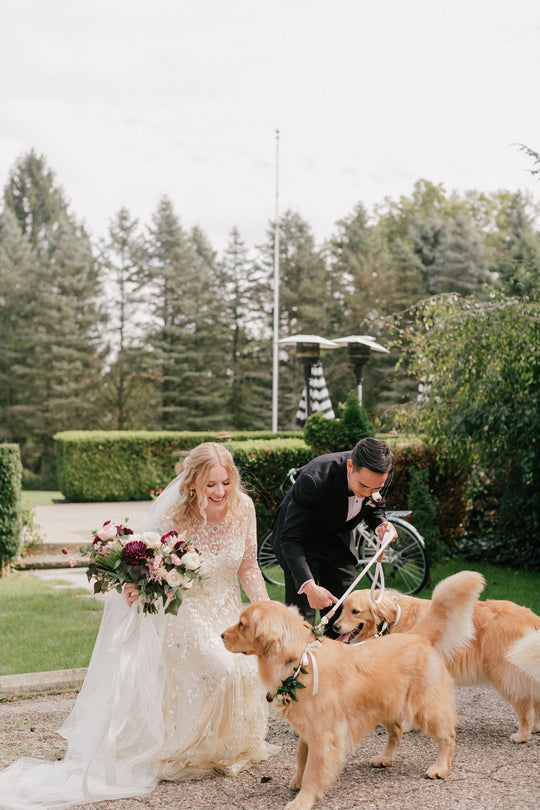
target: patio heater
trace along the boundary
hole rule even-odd
[[[389,350],[378,344],[374,338],[368,335],[351,335],[343,338],[336,338],[333,342],[340,345],[347,345],[348,360],[354,371],[359,404],[362,406],[362,393],[363,371],[371,356],[372,351],[376,351],[389,354]]]
[[[297,361],[303,366],[304,379],[306,390],[306,414],[308,418],[312,414],[310,392],[310,382],[312,366],[319,361],[320,353],[320,348],[330,349],[339,348],[337,342],[331,341],[316,335],[310,335],[298,334],[278,340],[279,344],[294,344]]]

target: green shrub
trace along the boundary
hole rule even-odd
[[[447,465],[434,448],[428,446],[419,440],[405,444],[397,439],[386,438],[395,453],[395,467],[394,478],[387,497],[387,507],[391,509],[403,509],[405,504],[409,504],[410,482],[409,468],[429,471],[429,489],[437,505],[437,525],[439,529],[441,541],[447,546],[454,544],[463,533],[467,515],[467,490],[469,471],[461,469],[457,464]],[[413,514],[412,523],[416,524],[416,515]]]
[[[359,404],[357,392],[353,390],[347,396],[341,417],[337,419],[326,419],[321,413],[312,414],[306,421],[304,429],[304,440],[311,448],[315,456],[352,449],[360,439],[374,435],[374,428],[369,422],[366,412]]]
[[[15,444],[0,444],[0,576],[7,572],[10,561],[14,559],[18,553],[21,541],[22,519],[21,485],[22,467],[19,446]]]
[[[417,469],[412,466],[409,470],[409,487],[408,508],[412,510],[414,514],[413,523],[425,540],[427,550],[430,563],[436,563],[446,556],[447,550],[440,539],[440,531],[437,524],[437,500],[430,491],[429,474],[428,469]]]

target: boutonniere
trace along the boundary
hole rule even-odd
[[[372,493],[369,497],[367,501],[367,505],[373,507],[381,506],[382,501],[382,497],[379,491]]]

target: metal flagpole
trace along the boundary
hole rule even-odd
[[[279,357],[278,353],[279,325],[279,142],[280,132],[276,129],[276,168],[275,191],[275,214],[274,237],[274,286],[273,309],[273,367],[272,390],[272,431],[277,434],[278,426],[278,363]]]

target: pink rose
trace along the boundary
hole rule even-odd
[[[96,532],[96,537],[103,541],[107,541],[113,539],[117,534],[117,527],[110,521],[108,521],[103,524],[103,527]]]

